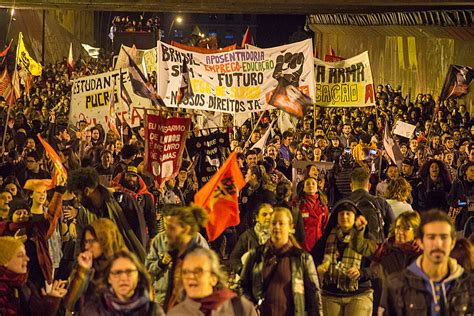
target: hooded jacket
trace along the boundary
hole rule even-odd
[[[119,173],[112,181],[114,187],[117,191],[124,192],[129,194],[136,199],[138,205],[142,208],[150,239],[154,237],[157,233],[157,225],[155,211],[156,213],[155,207],[154,198],[153,194],[149,192],[145,182],[142,177],[138,175],[138,189],[135,191],[130,190],[124,186],[124,180],[123,173]]]
[[[474,279],[472,275],[465,272],[463,268],[457,264],[456,260],[451,258],[449,261],[449,275],[443,280],[439,282],[432,282],[421,269],[422,255],[415,261],[408,268],[398,273],[392,274],[388,279],[388,293],[386,302],[383,303],[387,315],[402,315],[406,316],[415,315],[445,315],[449,316],[454,315],[469,315],[474,313]]]

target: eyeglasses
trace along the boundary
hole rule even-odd
[[[127,270],[122,270],[110,271],[110,276],[114,278],[118,278],[122,275],[127,275],[125,276],[130,277],[138,271],[137,269],[125,269]]]
[[[200,278],[206,272],[211,272],[211,270],[205,270],[201,268],[197,268],[193,270],[182,269],[182,271],[181,272],[183,277],[186,277],[191,276],[196,278]]]

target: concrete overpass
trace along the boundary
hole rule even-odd
[[[138,0],[134,1],[122,0],[0,0],[0,7],[11,8],[14,3],[15,9],[26,9],[80,10],[103,11],[125,11],[168,12],[248,14],[301,14],[324,13],[337,13],[352,12],[356,13],[369,12],[387,12],[413,10],[461,9],[474,8],[474,2],[450,0],[446,1],[434,0],[410,0],[394,1],[372,0],[256,0]]]

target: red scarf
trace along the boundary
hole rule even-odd
[[[225,287],[220,289],[215,290],[212,294],[206,297],[199,299],[193,299],[197,302],[201,303],[200,311],[206,316],[210,316],[213,310],[215,310],[225,302],[233,297],[237,296],[237,294]]]
[[[5,312],[4,316],[10,316],[17,315],[20,308],[20,295],[21,287],[26,284],[28,275],[27,273],[23,274],[18,274],[11,271],[2,266],[0,269],[0,304]]]

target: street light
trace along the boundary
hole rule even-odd
[[[175,17],[172,22],[169,29],[167,37],[169,40],[170,38],[171,31],[173,27],[175,22],[178,24],[181,24],[183,22],[183,18],[179,16],[177,17]]]

